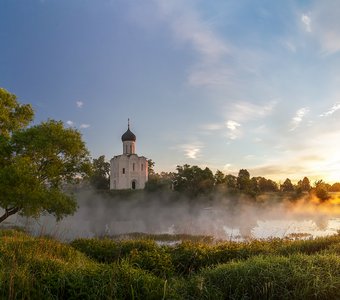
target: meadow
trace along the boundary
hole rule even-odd
[[[340,235],[305,240],[283,239],[251,240],[245,242],[215,241],[208,237],[176,236],[182,241],[173,245],[159,244],[158,240],[174,240],[169,236],[135,235],[134,239],[76,239],[69,243],[62,243],[50,237],[33,237],[20,230],[6,229],[0,231],[0,299],[7,299],[339,299],[340,283]]]

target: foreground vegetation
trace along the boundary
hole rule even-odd
[[[1,230],[0,235],[0,299],[7,299],[339,299],[340,281],[340,235],[309,240],[301,240],[295,241],[287,239],[257,240],[242,243],[230,242],[213,242],[208,237],[204,243],[202,238],[192,239],[186,236],[181,236],[188,239],[172,246],[160,245],[154,240],[145,236],[141,239],[133,240],[89,239],[78,239],[66,245],[51,238],[41,237],[32,237],[21,231],[13,230]]]

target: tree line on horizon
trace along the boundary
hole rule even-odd
[[[312,184],[306,176],[295,184],[288,178],[281,184],[261,176],[251,177],[248,169],[240,169],[237,176],[230,174],[225,174],[219,170],[214,173],[207,167],[203,169],[195,165],[184,164],[183,166],[178,165],[175,172],[164,172],[156,173],[154,170],[155,163],[149,158],[148,163],[149,179],[144,190],[150,191],[169,190],[174,190],[185,194],[191,197],[207,194],[217,190],[219,191],[223,190],[229,194],[237,194],[242,193],[254,197],[264,193],[289,193],[294,196],[298,196],[304,193],[308,193],[313,192],[319,199],[323,201],[330,198],[329,192],[340,192],[340,183],[335,183],[331,185],[319,179]],[[110,164],[105,161],[105,156],[103,155],[98,158],[92,160],[93,173],[89,181],[91,185],[97,189],[109,189]]]

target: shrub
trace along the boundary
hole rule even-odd
[[[187,299],[337,299],[340,286],[340,258],[336,256],[324,256],[318,255],[314,256],[298,255],[289,257],[271,256],[267,257],[261,256],[254,257],[244,261],[233,262],[206,269],[201,272],[193,278],[187,287],[186,294]]]

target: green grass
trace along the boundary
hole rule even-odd
[[[295,241],[282,239],[264,240],[255,240],[243,243],[231,242],[204,243],[194,238],[172,246],[157,245],[155,236],[136,235],[138,239],[129,240],[95,239],[78,239],[69,244],[62,243],[51,238],[32,237],[21,231],[15,230],[0,230],[0,299],[339,299],[338,292],[340,288],[340,235],[309,240],[299,240]]]

